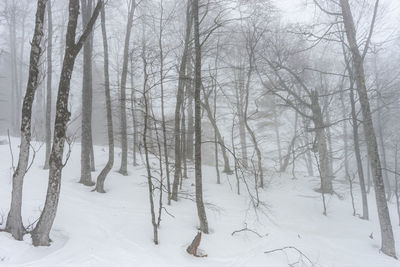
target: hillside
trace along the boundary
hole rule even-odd
[[[311,189],[319,182],[314,178],[300,176],[298,180],[276,174],[268,176],[269,186],[260,193],[264,205],[255,214],[245,190],[239,197],[234,190],[234,177],[222,176],[223,182],[220,186],[215,183],[215,168],[204,166],[205,198],[211,234],[203,236],[200,247],[209,257],[196,258],[186,253],[186,248],[196,234],[198,223],[195,204],[191,199],[193,194],[192,177],[184,181],[184,199],[165,208],[170,215],[163,210],[160,233],[160,244],[156,247],[152,241],[152,232],[148,201],[148,193],[143,167],[130,167],[128,178],[113,172],[106,180],[106,194],[95,193],[78,183],[80,167],[79,157],[80,149],[79,144],[75,144],[69,161],[64,170],[59,209],[51,236],[53,241],[50,247],[35,248],[31,244],[30,236],[26,235],[24,241],[16,241],[7,233],[0,233],[0,265],[7,266],[185,266],[286,266],[299,260],[303,262],[293,266],[313,266],[293,248],[264,254],[263,252],[289,246],[296,247],[317,266],[386,267],[399,266],[399,262],[380,253],[379,229],[372,194],[370,198],[371,221],[364,221],[352,216],[351,200],[346,197],[342,200],[335,196],[328,196],[328,216],[322,216],[321,196]],[[24,183],[23,216],[25,225],[33,223],[39,215],[43,205],[47,183],[47,172],[42,170],[43,148],[38,153]],[[11,183],[11,160],[8,145],[0,145],[0,152],[3,156],[0,167],[0,208],[2,215],[6,216],[10,199]],[[101,170],[107,156],[106,149],[96,146],[97,171]],[[339,194],[348,190],[347,185],[338,183],[335,186]],[[400,244],[400,228],[394,223],[396,242]],[[17,150],[17,139],[12,139],[14,156]],[[395,222],[395,206],[391,204],[392,217]],[[232,232],[247,228],[256,232],[246,231]],[[373,232],[373,240],[369,237]],[[358,197],[356,204],[359,208]]]

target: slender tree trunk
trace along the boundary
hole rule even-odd
[[[348,159],[349,161],[348,152],[348,142],[347,123],[347,118],[346,120],[347,114],[346,107],[344,98],[344,94],[343,90],[340,94],[340,99],[342,107],[343,128],[343,139],[344,159],[344,163],[345,173],[346,177],[350,177]]]
[[[106,28],[105,21],[105,10],[104,5],[101,10],[101,26],[103,43],[104,57],[104,82],[105,94],[107,117],[107,125],[108,141],[109,149],[108,162],[100,173],[97,179],[95,190],[100,193],[104,193],[104,182],[108,174],[112,168],[114,163],[114,140],[113,131],[112,110],[111,97],[110,92],[109,69],[109,63],[108,44]]]
[[[238,117],[239,127],[239,134],[241,150],[241,158],[243,163],[243,167],[246,168],[248,167],[248,159],[247,146],[246,129],[244,121],[244,115],[243,113],[245,88],[244,87],[244,67],[240,62],[236,68],[238,72],[235,72],[235,88],[236,108]]]
[[[158,244],[158,232],[155,214],[153,195],[153,185],[152,180],[151,167],[149,157],[148,137],[149,119],[149,110],[152,110],[152,108],[149,104],[149,97],[150,93],[149,89],[147,85],[148,80],[147,65],[148,65],[145,52],[146,45],[144,40],[145,32],[143,27],[143,39],[142,50],[143,72],[144,79],[143,84],[144,116],[143,139],[143,143],[145,154],[146,166],[148,187],[149,193],[149,200],[150,206],[151,218],[153,229],[153,240],[156,245]],[[162,189],[160,186],[160,192]],[[161,153],[159,156],[162,157]]]
[[[187,127],[186,154],[187,159],[193,161],[194,137],[194,128],[193,105],[193,99],[194,95],[193,90],[193,77],[192,54],[192,43],[191,41],[188,48],[188,52],[187,61],[188,59],[187,66],[186,76],[187,78],[186,86],[187,102]]]
[[[396,203],[397,213],[399,221],[399,227],[400,225],[400,196],[399,187],[398,170],[398,147],[396,142],[395,151],[395,172],[394,176],[395,180],[395,191]]]
[[[194,23],[194,33],[195,55],[195,88],[194,92],[195,112],[195,180],[196,202],[198,215],[200,223],[200,230],[208,235],[208,223],[207,219],[203,200],[202,177],[202,173],[201,166],[202,168],[201,155],[201,101],[200,96],[202,83],[201,78],[201,56],[200,33],[199,28],[200,24],[199,19],[199,0],[192,0],[192,8]]]
[[[146,86],[144,86],[143,96],[144,100],[145,107],[144,118],[143,141],[143,147],[144,145],[146,164],[147,176],[148,184],[149,196],[150,204],[151,218],[153,229],[153,240],[156,245],[158,244],[158,232],[157,225],[155,217],[154,203],[153,196],[153,188],[151,171],[151,167],[149,159],[149,152],[147,140],[148,118],[148,108],[149,110],[148,103],[146,90]],[[162,190],[161,188],[160,191]]]
[[[182,156],[183,172],[181,178],[182,178],[180,184],[180,190],[182,187],[182,182],[183,178],[187,179],[188,178],[187,171],[187,165],[186,146],[187,143],[186,138],[186,122],[185,109],[185,105],[186,99],[184,99],[184,101],[182,105],[182,109],[181,132],[181,142]]]
[[[298,114],[296,111],[295,115],[294,132],[294,138],[293,145],[291,150],[292,158],[292,171],[293,179],[296,179],[295,171],[295,167],[296,155],[295,143],[297,139],[297,132],[298,118]]]
[[[284,157],[281,164],[280,172],[285,172],[288,166],[289,166],[290,156],[294,147],[296,139],[296,132],[295,134],[292,138],[291,142],[289,144],[286,155]]]
[[[367,191],[368,195],[370,193],[371,185],[371,170],[369,157],[367,152],[366,168],[367,166]]]
[[[310,176],[314,176],[314,171],[312,157],[310,148],[307,148],[306,154],[307,168],[309,177]],[[310,143],[309,133],[308,129],[309,125],[309,121],[303,118],[303,124],[306,130],[304,134],[304,140],[306,144],[307,147],[309,147]]]
[[[122,152],[121,161],[121,166],[119,172],[123,175],[128,175],[127,168],[127,155],[128,151],[127,136],[127,130],[126,107],[126,85],[128,68],[129,52],[129,47],[131,32],[133,21],[133,17],[136,6],[136,0],[130,0],[130,7],[128,15],[128,19],[127,23],[125,39],[124,50],[123,62],[121,78],[120,104],[121,128],[121,148]]]
[[[51,122],[52,100],[52,46],[53,31],[51,2],[47,7],[48,24],[47,49],[47,70],[46,101],[45,124],[45,140],[46,144],[45,151],[46,151],[44,169],[49,169],[49,161],[51,146]]]
[[[254,132],[251,128],[248,122],[248,109],[249,103],[250,87],[252,74],[254,66],[254,46],[251,46],[250,49],[248,56],[249,56],[248,61],[249,59],[249,69],[247,73],[247,79],[245,89],[245,101],[243,114],[245,127],[250,135],[257,157],[258,172],[259,182],[259,187],[264,188],[264,179],[262,163],[262,158],[261,151],[259,147],[257,139]],[[257,193],[259,192],[256,189]]]
[[[33,105],[35,92],[38,86],[40,57],[42,51],[41,44],[43,36],[43,32],[44,18],[47,0],[38,0],[35,21],[35,26],[34,35],[31,44],[29,75],[22,109],[21,128],[21,136],[19,158],[17,167],[13,175],[12,184],[12,189],[11,204],[6,223],[6,231],[12,234],[13,237],[18,240],[22,240],[25,230],[23,225],[21,213],[22,201],[23,180],[28,168],[31,137],[31,129],[32,107]]]
[[[382,244],[381,245],[381,251],[387,255],[396,258],[396,252],[391,221],[385,195],[385,187],[383,181],[381,163],[378,151],[377,139],[375,134],[365,80],[365,75],[362,56],[361,56],[357,42],[355,27],[351,10],[348,0],[340,0],[341,9],[342,13],[344,26],[352,57],[356,84],[360,99],[361,108],[363,116],[363,121],[365,137],[367,144],[368,152],[373,175],[377,208],[381,231]]]
[[[361,155],[360,146],[358,127],[359,127],[356,110],[355,105],[354,90],[353,85],[354,81],[351,81],[350,90],[350,97],[351,109],[352,119],[353,133],[353,137],[354,149],[356,158],[358,174],[362,199],[363,212],[362,219],[368,220],[369,218],[368,204],[367,195],[365,184],[364,174]]]
[[[178,191],[179,181],[182,172],[181,167],[181,131],[180,127],[181,121],[181,111],[182,105],[184,98],[184,86],[186,77],[186,68],[188,53],[188,48],[190,40],[192,21],[192,16],[190,10],[190,1],[188,1],[186,15],[186,30],[185,35],[184,48],[181,60],[179,72],[177,99],[175,109],[175,125],[174,129],[175,151],[175,167],[171,198],[172,200],[177,201],[178,199]]]
[[[212,109],[211,109],[209,101],[207,96],[205,96],[203,102],[201,102],[202,107],[206,110],[207,116],[212,126],[217,137],[218,143],[220,145],[222,156],[224,163],[224,168],[223,172],[230,175],[234,173],[233,172],[230,167],[229,158],[228,154],[227,153],[225,143],[216,121],[214,118]]]
[[[221,184],[219,167],[218,148],[218,140],[216,131],[214,129],[214,141],[215,159],[215,165],[217,177],[217,184]],[[216,83],[213,87],[214,90],[213,113],[214,120],[216,121],[217,117],[217,88]],[[247,165],[247,161],[246,159],[246,163]]]
[[[276,141],[278,150],[279,164],[279,169],[282,169],[282,151],[280,141],[280,140],[279,121],[277,113],[277,109],[275,101],[274,101],[273,106],[274,125],[274,127],[276,137]],[[275,98],[273,99],[275,100]]]
[[[238,170],[239,168],[239,163],[236,156],[236,152],[234,140],[234,136],[235,120],[235,116],[232,121],[231,134],[231,142],[233,155],[235,160],[234,163],[234,168],[235,176],[236,180],[237,194],[240,195],[240,182]]]
[[[331,127],[326,127],[325,131],[326,135],[328,152],[329,172],[329,174],[332,180],[334,179],[333,162],[333,150],[332,146]],[[331,121],[329,109],[329,105],[328,101],[327,101],[325,109],[325,121],[327,125],[331,125]]]
[[[16,30],[16,18],[17,8],[14,2],[10,12],[10,20],[8,24],[9,28],[10,44],[9,43],[10,48],[11,70],[11,76],[12,98],[12,119],[11,123],[12,123],[13,134],[16,135],[19,133],[20,119],[20,101],[18,92],[19,90],[18,83],[17,60],[17,54],[16,47],[17,49]]]
[[[161,0],[160,4],[161,6],[161,16],[159,22],[159,38],[158,38],[160,62],[160,78],[161,100],[161,108],[162,122],[163,144],[165,163],[167,182],[167,186],[168,206],[171,202],[171,193],[170,178],[169,163],[169,159],[167,145],[167,140],[166,121],[165,117],[164,98],[164,62],[163,41],[162,43],[163,35],[163,11],[164,13],[163,5],[163,1]],[[160,158],[163,156],[160,154]]]
[[[383,170],[382,170],[384,181],[385,191],[387,196],[387,200],[391,200],[391,188],[390,181],[388,176],[387,167],[386,152],[384,138],[384,134],[383,130],[385,126],[383,125],[382,118],[382,107],[380,104],[380,100],[378,96],[377,101],[377,107],[378,111],[377,117],[378,115],[377,126],[379,139],[379,143],[378,150],[380,145],[380,147],[382,159],[382,164]]]
[[[136,100],[134,84],[134,78],[133,57],[133,53],[131,53],[130,56],[130,61],[131,71],[130,75],[131,81],[131,112],[133,131],[133,141],[132,150],[133,162],[133,166],[137,166],[138,165],[137,161],[137,157],[136,152],[137,154],[138,140],[138,129],[136,111]]]
[[[81,175],[79,183],[81,183],[87,186],[93,186],[94,184],[91,177],[91,149],[92,145],[91,140],[91,121],[92,99],[92,34],[85,43],[83,49],[83,67],[82,96],[81,131]],[[90,18],[90,15],[92,11],[92,0],[81,0],[82,12],[82,27],[85,28]]]
[[[23,13],[22,17],[21,28],[21,38],[19,42],[17,42],[17,46],[19,43],[19,50],[20,48],[19,55],[19,61],[17,57],[18,69],[18,73],[17,78],[18,76],[17,85],[18,83],[17,88],[18,88],[17,92],[18,100],[18,120],[21,118],[21,109],[23,98],[22,99],[23,89],[23,84],[22,86],[23,80],[23,70],[24,65],[23,60],[24,60],[25,42],[25,21],[26,17]],[[20,126],[21,121],[18,121],[18,126],[19,124]],[[40,74],[40,69],[39,72]]]
[[[50,165],[49,176],[49,180],[45,204],[43,210],[36,226],[31,233],[33,246],[46,246],[50,245],[50,239],[49,234],[55,218],[57,210],[60,192],[62,170],[64,166],[63,160],[64,144],[66,139],[67,123],[70,118],[70,113],[68,110],[68,101],[70,89],[70,82],[76,57],[81,49],[84,43],[90,34],[104,1],[99,1],[88,24],[77,43],[75,43],[76,31],[79,12],[79,0],[69,0],[69,19],[67,28],[66,41],[64,60],[60,77],[57,100],[53,145],[49,161]]]

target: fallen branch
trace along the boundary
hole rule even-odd
[[[261,238],[268,236],[268,234],[262,235],[257,232],[254,230],[248,228],[247,225],[248,224],[244,224],[246,225],[245,228],[238,230],[233,231],[231,234],[232,236],[237,233],[241,232],[248,231],[255,234],[256,235]]]
[[[285,252],[285,250],[291,249],[296,251],[300,254],[300,258],[298,262],[296,263],[299,263],[303,256],[309,263],[311,265],[309,266],[316,267],[315,263],[312,262],[309,257],[300,250],[297,248],[293,246],[286,246],[284,247],[275,249],[263,252],[266,254],[271,253],[273,253],[279,251]],[[293,264],[288,264],[291,266],[293,266]]]

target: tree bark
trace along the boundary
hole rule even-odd
[[[80,38],[75,42],[77,24],[79,13],[79,0],[69,0],[69,19],[67,28],[65,52],[58,90],[56,109],[56,113],[53,144],[49,161],[50,165],[49,176],[49,180],[45,204],[43,210],[36,226],[31,233],[33,246],[46,246],[50,245],[50,239],[49,234],[55,218],[57,210],[60,192],[62,170],[64,166],[63,160],[64,144],[66,139],[67,123],[70,118],[70,113],[68,110],[68,101],[70,89],[70,82],[76,58],[84,43],[90,34],[97,18],[103,3],[101,0],[98,2],[91,18]]]
[[[21,136],[19,158],[17,167],[13,175],[12,184],[12,189],[11,204],[6,223],[6,231],[12,234],[13,237],[18,240],[22,240],[25,230],[23,225],[21,213],[22,201],[23,180],[28,168],[31,137],[31,129],[32,109],[35,93],[38,86],[40,57],[42,50],[41,45],[43,34],[44,17],[46,8],[47,0],[38,0],[36,13],[34,34],[31,44],[29,75],[22,110],[21,125],[20,132]]]

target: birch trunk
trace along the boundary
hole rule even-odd
[[[23,180],[28,168],[31,137],[31,129],[32,109],[35,93],[38,86],[40,57],[42,51],[41,44],[43,37],[43,33],[44,17],[46,8],[47,0],[38,0],[36,13],[34,34],[31,44],[29,75],[24,99],[22,108],[22,112],[20,134],[20,148],[18,164],[13,176],[12,183],[12,190],[10,210],[7,217],[6,226],[5,230],[10,233],[16,240],[21,240],[26,231],[23,225],[21,213],[22,203],[22,198]]]

